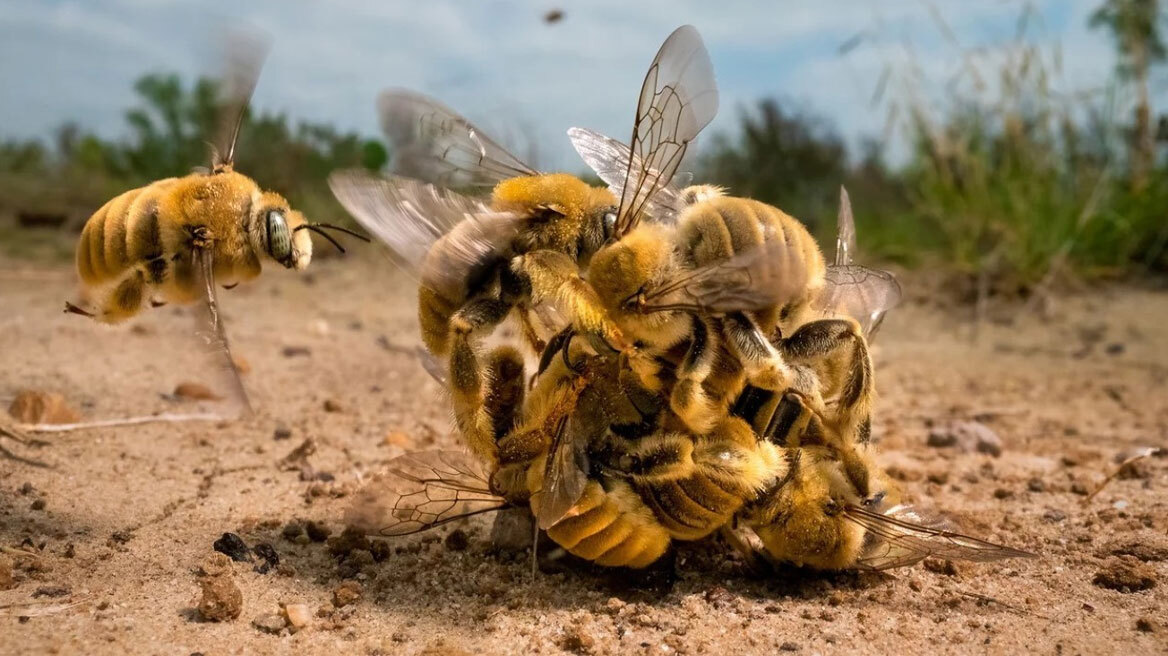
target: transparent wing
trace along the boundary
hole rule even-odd
[[[815,303],[817,309],[825,315],[846,315],[855,319],[860,325],[866,338],[871,339],[877,331],[886,313],[900,303],[902,296],[900,284],[892,273],[882,270],[872,269],[859,265],[830,265],[825,271],[825,283]]]
[[[883,570],[912,565],[927,557],[980,562],[985,562],[1011,558],[1035,558],[1034,554],[946,530],[942,522],[924,517],[910,506],[897,506],[882,514],[852,506],[845,509],[845,516],[867,530],[869,545],[856,564],[860,569]]]
[[[212,171],[231,166],[234,162],[235,148],[246,111],[271,45],[271,39],[257,32],[236,31],[229,35],[223,50],[225,54],[225,69],[219,90],[220,95],[218,115],[219,123],[213,143]]]
[[[429,184],[404,178],[379,176],[360,169],[336,171],[329,176],[330,188],[340,203],[367,230],[388,246],[409,271],[418,275],[436,243],[445,238],[449,245],[443,256],[445,266],[455,265],[455,271],[436,270],[437,275],[449,275],[454,279],[467,269],[505,248],[520,227],[522,219],[514,214],[493,212],[484,202]]]
[[[845,188],[840,186],[840,206],[837,221],[837,234],[836,251],[834,265],[839,266],[846,266],[852,264],[856,249],[856,236],[854,220],[849,196]]]
[[[639,174],[644,167],[637,157],[635,162],[628,145],[592,130],[573,127],[567,132],[574,147],[588,166],[617,194],[621,194],[628,184],[629,171]],[[665,223],[674,223],[685,206],[680,190],[692,180],[692,173],[676,173],[671,182],[662,186],[646,202],[645,213],[655,221]],[[651,171],[650,175],[658,175],[657,171]]]
[[[481,186],[492,186],[501,180],[517,176],[537,174],[534,170],[457,113],[432,98],[403,89],[392,89],[382,92],[378,99],[378,111],[382,129],[390,143],[392,159],[389,167],[394,173],[445,187],[458,189]]]
[[[633,228],[641,218],[651,198],[670,181],[680,165],[689,144],[717,113],[718,95],[711,62],[697,29],[687,25],[677,29],[664,42],[648,70],[638,100],[629,156],[615,233],[618,238]]]
[[[194,269],[199,278],[199,292],[202,298],[194,304],[196,321],[195,334],[207,357],[214,363],[217,376],[215,383],[216,391],[224,394],[226,400],[239,404],[243,415],[251,415],[252,409],[249,399],[232,355],[218,301],[215,281],[213,253],[211,249],[195,248],[194,253]]]
[[[347,522],[367,532],[390,536],[406,535],[426,530],[457,519],[500,509],[509,505],[505,499],[491,492],[487,477],[479,463],[471,455],[454,451],[430,451],[404,455],[391,461],[384,472],[365,485],[358,493],[346,516]]]
[[[796,297],[802,290],[805,279],[800,266],[801,259],[795,255],[785,242],[771,241],[737,254],[727,260],[689,270],[653,290],[645,297],[641,308],[642,312],[683,311],[719,314],[737,311],[753,311],[782,305]]]
[[[588,441],[575,434],[570,416],[564,416],[558,421],[546,461],[544,477],[537,516],[540,528],[546,530],[562,519],[579,500],[587,484],[587,466],[585,450]]]

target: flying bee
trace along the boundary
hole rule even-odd
[[[492,329],[517,308],[525,336],[538,353],[544,347],[527,318],[530,308],[549,305],[561,310],[582,333],[618,348],[626,345],[623,336],[607,317],[593,291],[580,274],[599,247],[616,237],[627,217],[642,213],[658,193],[677,193],[668,188],[687,146],[716,113],[717,97],[711,62],[696,29],[683,25],[664,41],[645,76],[635,116],[636,152],[626,152],[626,160],[638,164],[637,186],[619,201],[605,188],[592,188],[570,175],[538,174],[462,118],[436,102],[406,91],[384,93],[379,104],[384,130],[396,146],[394,169],[436,185],[398,177],[384,178],[348,171],[333,173],[329,182],[337,198],[357,219],[419,273],[419,317],[424,341],[432,356],[447,357],[456,422],[474,451],[489,460],[494,444],[489,425],[474,410],[482,407],[484,379],[472,339]],[[490,200],[467,197],[450,189],[485,183],[495,184]]]
[[[125,192],[106,203],[86,221],[76,251],[76,265],[82,288],[82,305],[91,306],[92,312],[67,301],[66,310],[106,323],[119,323],[139,313],[147,301],[156,306],[171,302],[181,304],[199,303],[208,341],[231,356],[218,308],[216,284],[229,288],[260,275],[262,257],[267,257],[287,268],[305,270],[312,257],[311,230],[340,246],[324,229],[338,230],[368,240],[341,227],[309,222],[279,194],[262,189],[254,180],[234,169],[235,149],[244,115],[268,49],[266,40],[235,38],[228,45],[228,75],[223,85],[222,125],[212,155],[211,170],[161,180]],[[235,393],[246,398],[236,376]]]

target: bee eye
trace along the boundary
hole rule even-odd
[[[612,211],[608,211],[603,216],[604,229],[606,236],[611,236],[616,224],[617,217],[616,213]]]
[[[291,236],[284,214],[278,210],[271,210],[266,214],[265,226],[268,254],[277,261],[284,263],[290,258],[292,249]]]
[[[827,516],[834,516],[840,512],[840,505],[833,499],[829,499],[824,505],[824,511]]]
[[[863,500],[863,505],[867,507],[876,507],[883,501],[886,495],[886,492],[882,491],[874,494]]]

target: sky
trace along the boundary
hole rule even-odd
[[[1103,0],[793,0],[750,2],[743,0],[538,0],[534,2],[475,0],[0,0],[0,138],[46,137],[68,120],[112,139],[127,135],[123,112],[135,104],[132,82],[146,72],[177,72],[189,78],[218,73],[217,49],[228,26],[245,25],[264,31],[275,40],[253,100],[255,109],[378,135],[374,101],[380,89],[407,87],[441,99],[545,169],[582,169],[563,132],[576,124],[626,139],[631,130],[635,99],[645,70],[664,38],[681,23],[695,24],[710,51],[720,90],[720,112],[706,133],[732,130],[740,111],[765,97],[776,97],[821,116],[851,144],[884,133],[890,94],[872,102],[884,70],[893,70],[892,85],[912,83],[930,102],[943,105],[972,51],[992,92],[992,62],[1015,37],[1024,6],[1033,8],[1025,39],[1062,56],[1056,86],[1067,92],[1106,88],[1113,80],[1114,52],[1107,35],[1087,29],[1087,16]],[[563,11],[563,19],[550,25],[543,18],[552,8]]]

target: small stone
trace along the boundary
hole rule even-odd
[[[24,482],[18,490],[19,493],[24,496],[28,496],[36,491],[36,488],[29,482]]]
[[[331,555],[343,557],[353,550],[360,549],[368,551],[371,547],[368,539],[360,529],[355,527],[347,527],[340,536],[328,538],[328,549]]]
[[[1111,343],[1106,346],[1105,349],[1106,354],[1113,356],[1123,354],[1126,348],[1123,343],[1115,342],[1116,343]]]
[[[281,351],[282,355],[287,358],[298,357],[307,357],[311,355],[311,349],[305,346],[284,346]]]
[[[949,481],[950,475],[948,471],[942,470],[931,472],[927,474],[927,480],[932,483],[943,485]]]
[[[314,521],[308,521],[305,527],[308,537],[314,542],[324,542],[329,538],[332,532],[328,526],[320,522]]]
[[[1043,480],[1038,478],[1031,478],[1027,484],[1028,490],[1032,492],[1045,492],[1045,484]]]
[[[276,440],[283,440],[291,438],[292,434],[292,429],[283,424],[277,424],[273,432],[273,438]]]
[[[237,372],[241,375],[246,375],[250,373],[252,369],[250,363],[242,356],[237,354],[233,354],[232,357],[233,364]]]
[[[50,586],[40,586],[30,595],[34,598],[48,597],[49,598],[57,598],[66,596],[71,593],[71,588],[64,585],[54,585]]]
[[[268,614],[255,617],[251,623],[255,628],[261,631],[272,634],[278,634],[286,628],[287,622],[284,616],[277,614]]]
[[[326,602],[317,609],[315,614],[317,617],[324,618],[331,617],[336,612],[336,608],[330,603]]]
[[[291,629],[295,632],[311,624],[312,614],[307,604],[289,604],[284,606],[284,614]]]
[[[282,529],[281,534],[283,538],[289,541],[294,541],[305,533],[305,525],[298,521],[294,520],[287,523]]]
[[[232,533],[224,533],[220,538],[213,543],[214,550],[228,556],[233,560],[237,562],[252,562],[253,558],[250,549],[239,535]]]
[[[469,536],[461,529],[455,529],[448,534],[445,540],[445,545],[448,550],[453,551],[463,551],[467,549],[469,545]]]
[[[241,613],[243,600],[241,591],[228,574],[219,576],[207,576],[200,579],[201,597],[197,607],[200,614],[204,619],[216,622],[237,619]]]
[[[11,559],[0,554],[0,591],[7,590],[15,587],[15,580],[13,570],[13,564]]]
[[[253,550],[256,555],[259,556],[262,562],[256,566],[255,571],[261,574],[265,574],[278,566],[280,562],[279,556],[272,544],[266,543],[258,543]]]
[[[218,400],[222,398],[205,385],[195,382],[181,382],[176,386],[173,392],[173,396],[180,400]]]
[[[924,568],[929,571],[947,576],[956,576],[958,571],[954,563],[950,560],[942,560],[929,558],[924,561]]]
[[[19,422],[33,424],[56,424],[75,423],[80,421],[81,417],[77,411],[70,407],[63,396],[59,394],[37,390],[23,390],[18,392],[8,408],[9,414]]]
[[[394,446],[409,450],[414,446],[414,440],[406,433],[402,431],[390,431],[384,439],[384,444],[388,446]]]
[[[345,560],[346,563],[356,568],[366,567],[364,566],[372,565],[375,561],[371,551],[360,549],[356,549],[349,552]]]
[[[1157,576],[1155,568],[1141,561],[1137,557],[1125,555],[1109,558],[1095,575],[1092,582],[1097,586],[1124,592],[1133,592],[1152,588],[1156,585]]]
[[[333,591],[333,603],[335,607],[340,608],[353,604],[361,599],[363,592],[363,588],[360,583],[353,581],[346,581],[337,586]]]
[[[308,457],[314,454],[316,450],[316,444],[314,439],[309,437],[278,461],[277,466],[284,471],[300,471],[309,466],[308,461]]]
[[[1089,491],[1087,487],[1082,481],[1076,481],[1071,484],[1070,488],[1071,492],[1077,495],[1084,496],[1088,495]]]
[[[1043,514],[1043,520],[1054,523],[1065,521],[1067,517],[1066,513],[1060,510],[1054,509],[1048,509]]]
[[[1004,488],[996,488],[993,494],[994,498],[1001,500],[1013,498],[1014,492],[1011,490]]]
[[[1120,467],[1117,473],[1117,477],[1121,480],[1142,480],[1152,478],[1152,469],[1147,459],[1135,459],[1124,462]]]
[[[71,559],[75,557],[76,553],[76,548],[74,543],[70,542],[66,544],[66,545],[62,554],[63,557]]]
[[[956,446],[957,442],[957,438],[956,434],[939,430],[935,430],[930,432],[927,438],[926,445],[935,448],[946,448]]]
[[[559,641],[559,646],[566,651],[578,654],[582,654],[586,655],[595,653],[597,640],[589,628],[581,624],[566,628]]]
[[[217,576],[230,575],[233,571],[231,559],[224,554],[217,552],[206,557],[200,565],[200,573],[204,576],[215,577]]]
[[[784,641],[779,647],[780,651],[789,652],[796,652],[801,650],[801,646],[797,643],[789,641]]]
[[[324,401],[323,406],[324,412],[335,413],[343,412],[344,409],[340,402],[334,399],[330,398]]]
[[[956,447],[963,451],[975,451],[998,457],[1002,454],[1002,442],[1000,437],[991,429],[983,423],[975,421],[959,421],[946,426],[936,428],[930,431],[926,444],[931,447],[938,448]]]
[[[33,501],[30,505],[30,509],[36,511],[40,511],[45,509],[46,503],[42,497]]]

